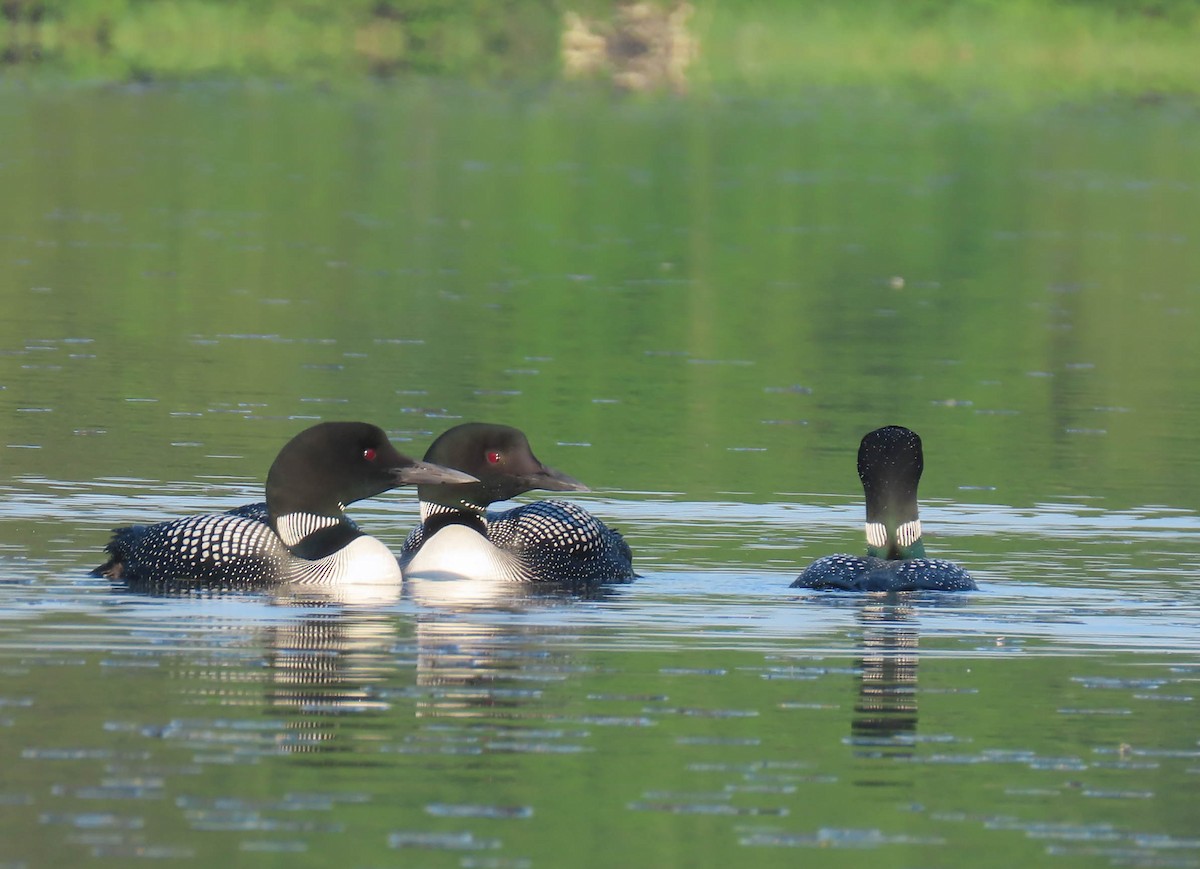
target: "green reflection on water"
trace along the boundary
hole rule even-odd
[[[389,835],[471,834],[490,856],[542,865],[606,866],[629,859],[655,865],[789,864],[819,847],[823,865],[857,865],[865,848],[882,865],[957,865],[966,853],[978,865],[1010,865],[1014,855],[1035,860],[1051,846],[1118,848],[1146,860],[1164,848],[1191,856],[1196,809],[1189,799],[1197,749],[1188,733],[1190,670],[1117,651],[1042,657],[1035,646],[976,648],[970,638],[919,635],[936,621],[936,607],[863,603],[835,634],[805,632],[812,609],[779,601],[792,615],[797,636],[755,643],[607,626],[539,625],[536,609],[509,616],[315,612],[305,616],[247,610],[241,616],[198,603],[179,609],[126,600],[101,619],[31,618],[8,633],[0,742],[8,757],[0,829],[10,858],[60,863],[84,856],[171,848],[209,864],[270,842],[303,845],[294,865],[326,865],[333,855],[356,866],[386,861]],[[462,850],[413,848],[425,865],[461,865]],[[53,650],[37,638],[47,630],[59,638]]]
[[[5,858],[54,865],[161,846],[216,860],[384,865],[392,833],[465,830],[503,842],[493,856],[545,865],[665,865],[794,864],[814,836],[825,865],[862,865],[860,833],[874,863],[898,865],[1027,864],[1060,847],[1062,865],[1188,849],[1195,820],[1191,648],[1173,648],[1188,634],[1189,517],[1119,548],[1102,533],[1105,510],[1118,536],[1140,530],[1136,504],[1195,509],[1197,214],[1194,109],[1114,103],[1043,114],[884,101],[844,91],[797,102],[613,100],[582,92],[506,93],[416,84],[347,94],[251,87],[0,92],[0,449],[8,497],[3,532],[5,612],[0,720]],[[279,445],[310,417],[374,419],[418,452],[456,417],[495,418],[527,429],[540,458],[663,519],[627,530],[640,551],[694,568],[646,578],[604,605],[569,604],[558,623],[536,612],[482,618],[430,616],[408,601],[369,612],[298,617],[123,598],[77,581],[126,509],[200,496],[213,476],[259,481]],[[947,514],[981,517],[952,553],[999,586],[961,601],[963,625],[917,638],[914,621],[945,616],[929,603],[878,615],[792,599],[785,584],[835,533],[742,517],[742,503],[854,504],[854,452],[862,432],[891,421],[919,430],[928,449],[924,497]],[[457,819],[428,806],[532,807],[533,817]],[[1024,507],[1084,497],[1056,527],[1053,509],[1039,511],[1036,541],[1020,533]],[[112,475],[172,482],[128,485],[98,507],[87,484]],[[776,574],[731,579],[696,570],[769,561]],[[202,830],[252,813],[300,827]],[[370,526],[396,545],[404,533],[382,500]],[[462,866],[462,851],[420,852],[428,865]],[[86,829],[103,811],[142,827]],[[988,527],[987,503],[1005,505],[1003,536]],[[1100,651],[1108,632],[1129,636],[1127,651]],[[302,807],[315,793],[339,796],[328,809]],[[869,733],[894,737],[882,747],[852,741]],[[1097,602],[1080,612],[1064,585]],[[871,830],[915,841],[872,844]],[[307,847],[266,858],[262,847]],[[844,536],[858,547],[857,511]],[[697,592],[721,581],[724,599]]]
[[[420,83],[345,94],[246,86],[2,93],[0,284],[7,314],[0,325],[3,443],[43,446],[4,454],[9,473],[84,479],[121,474],[176,479],[217,472],[257,479],[300,417],[369,417],[412,442],[416,452],[453,417],[500,419],[526,428],[542,456],[598,488],[768,500],[777,492],[857,493],[852,454],[863,430],[897,421],[921,431],[928,449],[924,496],[1021,504],[1073,495],[1112,496],[1111,506],[1156,503],[1193,507],[1199,468],[1187,447],[1197,422],[1195,332],[1197,279],[1195,170],[1200,143],[1189,107],[1115,103],[1054,113],[999,113],[834,93],[800,102],[612,100],[588,92],[502,93]]]

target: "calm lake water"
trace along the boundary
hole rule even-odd
[[[499,92],[421,84],[335,92],[252,86],[0,89],[0,867],[247,864],[298,867],[784,866],[1200,866],[1200,449],[1200,117],[1194,105],[1114,103],[1037,110],[836,92],[780,101],[615,99],[589,92]],[[527,430],[538,456],[593,486],[577,499],[628,535],[642,580],[588,600],[545,594],[484,601],[410,586],[402,595],[313,600],[261,597],[159,598],[123,593],[87,576],[113,526],[227,508],[259,497],[265,471],[282,442],[315,419],[374,420],[413,454],[459,419],[506,421]],[[929,553],[962,562],[979,580],[977,594],[885,597],[792,593],[787,584],[816,556],[865,548],[854,454],[863,432],[890,422],[914,427],[926,442],[923,519]],[[366,529],[397,548],[418,516],[412,492],[398,491],[352,509]]]

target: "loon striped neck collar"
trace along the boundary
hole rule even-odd
[[[868,556],[892,560],[918,558],[925,556],[918,510],[917,490],[923,469],[923,451],[919,435],[905,427],[893,425],[874,430],[863,437],[858,454],[858,473],[864,489],[866,508],[866,522],[865,529],[868,546]]]
[[[450,506],[422,500],[420,504],[420,511],[422,523],[426,523],[431,520],[457,514],[465,514],[482,519],[486,523],[486,507],[464,502],[459,506]]]
[[[420,505],[422,523],[421,527],[426,538],[431,537],[443,528],[452,525],[462,525],[473,529],[485,538],[489,538],[489,521],[487,512],[485,507],[460,503],[457,507],[421,500]]]
[[[925,558],[920,519],[915,519],[891,529],[882,522],[865,522],[865,532],[868,545],[868,556],[890,560],[899,559]]]
[[[274,527],[282,542],[294,555],[311,560],[321,558],[340,549],[363,533],[350,523],[345,515],[334,516],[298,511],[274,518]]]

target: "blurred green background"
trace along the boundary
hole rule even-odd
[[[413,74],[540,83],[567,77],[594,77],[627,88],[717,89],[747,87],[772,92],[819,85],[915,86],[966,93],[1002,91],[1022,98],[1103,90],[1150,94],[1194,92],[1200,79],[1200,6],[1192,0],[868,0],[698,0],[694,3],[618,3],[588,0],[245,0],[7,0],[0,9],[0,44],[9,75],[57,75],[86,80],[131,81],[239,76],[287,77],[321,81]]]

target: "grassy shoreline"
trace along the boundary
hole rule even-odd
[[[892,84],[931,87],[952,92],[998,92],[1017,95],[1042,93],[1061,96],[1088,93],[1196,95],[1200,90],[1200,17],[1173,20],[1139,15],[1121,15],[1111,9],[1024,3],[980,7],[964,6],[925,20],[905,16],[899,6],[880,3],[870,15],[841,6],[791,7],[781,5],[760,16],[752,6],[734,15],[717,3],[708,10],[701,41],[708,35],[726,34],[710,40],[703,71],[713,84],[734,81],[754,89],[779,89],[797,82],[834,86]]]
[[[684,88],[695,93],[740,89],[773,94],[831,86],[926,88],[948,93],[1071,96],[1092,94],[1193,95],[1200,93],[1200,8],[1135,2],[1083,5],[1061,2],[930,2],[911,4],[866,0],[853,6],[818,0],[769,0],[762,2],[698,0],[684,27],[693,45]],[[419,74],[485,80],[553,81],[564,77],[564,23],[580,8],[610,40],[609,55],[593,77],[605,81],[620,77],[614,45],[622,38],[612,5],[587,0],[581,7],[545,0],[494,7],[484,2],[367,3],[353,0],[340,4],[262,0],[241,4],[180,0],[67,3],[25,1],[7,5],[0,26],[3,78],[32,80],[46,77],[111,82],[257,77],[322,82]]]

